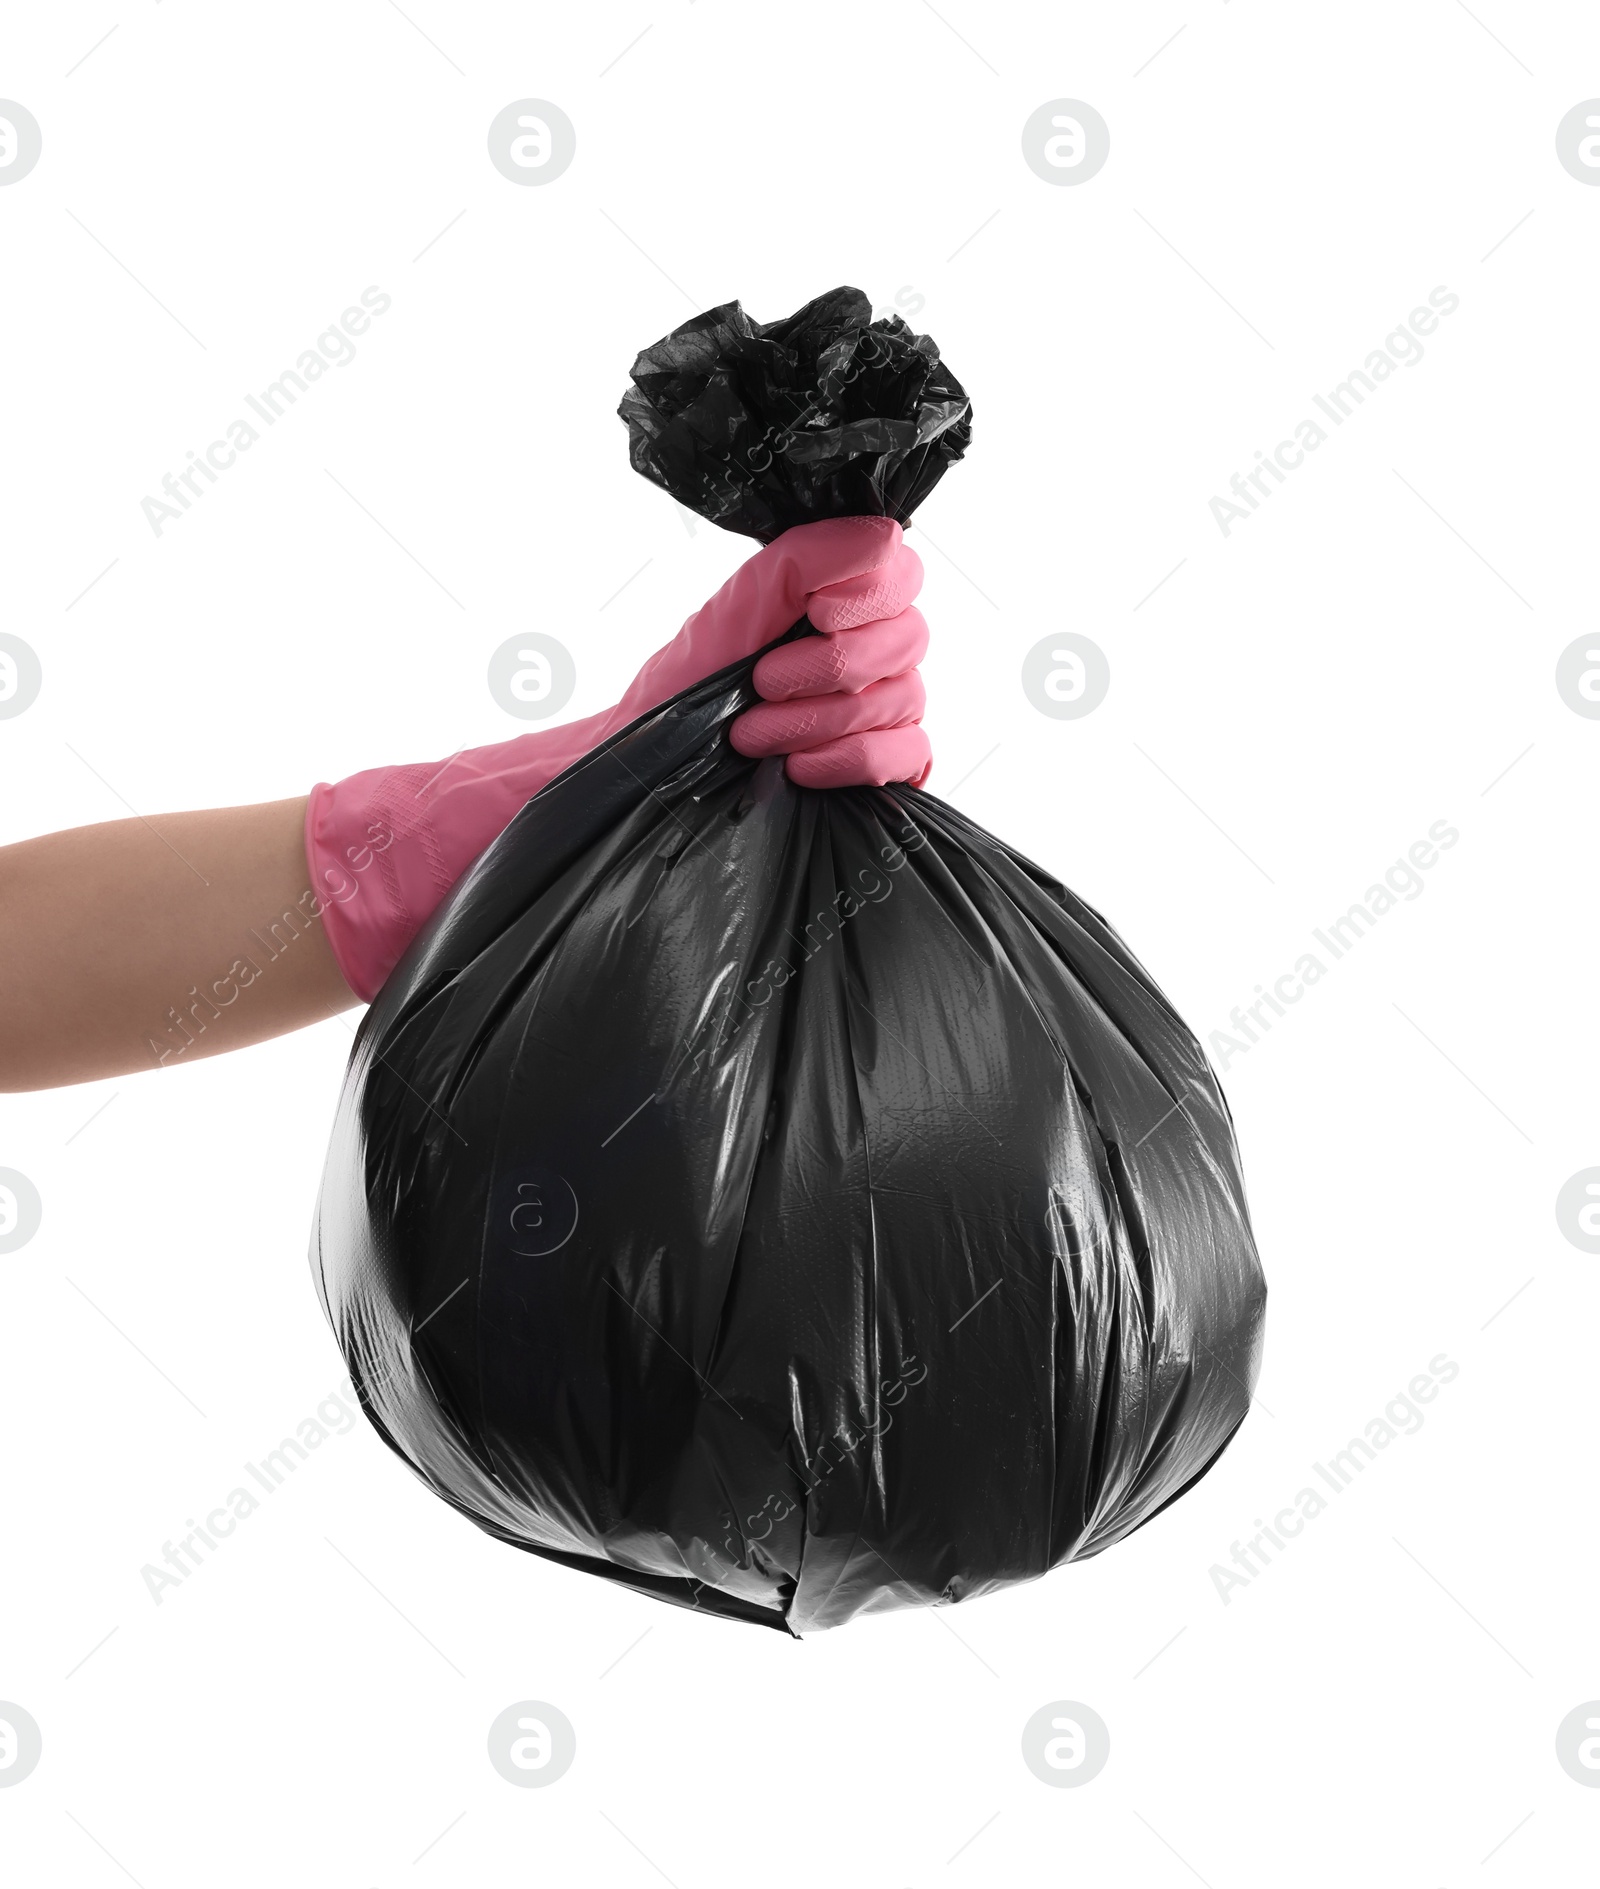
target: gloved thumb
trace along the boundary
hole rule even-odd
[[[769,645],[806,614],[807,600],[817,590],[868,574],[894,558],[902,543],[901,526],[891,518],[856,516],[814,522],[792,527],[741,565],[714,596],[685,622],[677,637],[646,664],[622,701],[626,720],[660,704],[683,687]]]

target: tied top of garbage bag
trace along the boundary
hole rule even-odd
[[[364,1410],[381,1436],[440,1497],[501,1542],[696,1611],[803,1634],[888,1609],[963,1602],[1104,1550],[1150,1520],[1208,1471],[1245,1417],[1257,1371],[1265,1297],[1229,1110],[1200,1044],[1105,918],[1057,881],[938,798],[907,786],[809,791],[732,749],[727,729],[755,700],[752,656],[686,688],[587,754],[529,801],[439,906],[362,1019],[319,1195],[312,1270]],[[731,304],[694,320],[641,355],[624,408],[636,467],[707,516],[763,539],[809,517],[907,514],[968,442],[969,404],[929,343],[843,289],[768,327]]]
[[[896,315],[873,323],[868,298],[857,288],[839,287],[779,322],[756,323],[735,300],[695,317],[638,355],[619,412],[629,428],[631,465],[693,511],[765,543],[799,523],[850,515],[885,515],[904,523],[971,439],[970,401],[929,337],[916,334]]]

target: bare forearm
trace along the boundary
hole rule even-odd
[[[303,845],[304,798],[253,806],[166,815],[64,831],[0,849],[0,1089],[31,1090],[187,1062],[265,1039],[320,1019],[355,1003],[329,947],[311,889]]]

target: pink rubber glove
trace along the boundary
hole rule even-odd
[[[745,754],[792,753],[788,772],[802,786],[833,786],[922,776],[930,764],[926,738],[912,723],[921,709],[921,683],[908,672],[926,647],[926,627],[910,603],[921,587],[921,565],[892,520],[862,516],[797,526],[758,552],[645,664],[618,705],[599,714],[435,762],[369,770],[311,791],[306,818],[306,855],[331,947],[350,989],[370,1002],[417,931],[461,875],[537,791],[611,735],[693,683],[772,642],[804,615],[828,634],[800,639],[757,664],[756,687],[769,700],[734,722],[735,746]],[[757,717],[788,716],[796,738],[790,743]]]
[[[916,668],[927,648],[928,630],[920,612],[912,606],[887,614],[896,603],[908,604],[921,588],[922,566],[914,551],[902,544],[890,565],[814,596],[806,614],[821,633],[773,649],[756,663],[752,679],[764,702],[735,720],[729,734],[733,747],[749,757],[787,754],[786,772],[797,785],[819,788],[907,781],[921,787],[931,769],[931,748],[920,722],[926,696]]]

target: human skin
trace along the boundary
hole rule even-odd
[[[263,804],[170,814],[70,829],[0,848],[0,1090],[19,1093],[186,1063],[289,1032],[356,1005],[327,941],[312,891],[304,844],[305,796]]]
[[[919,722],[925,698],[915,667],[927,645],[927,626],[913,604],[923,569],[894,522],[874,516],[797,526],[753,556],[643,669],[622,703],[599,716],[417,769],[376,769],[318,790],[324,814],[306,834],[309,797],[74,828],[0,849],[0,1092],[29,1091],[178,1065],[265,1040],[328,1017],[373,993],[434,905],[528,797],[621,722],[740,655],[753,653],[806,613],[820,633],[768,652],[754,669],[762,702],[732,723],[731,744],[748,757],[785,754],[791,778],[810,788],[924,778],[932,757]],[[396,820],[394,780],[423,771],[426,781],[401,793]],[[321,917],[328,904],[340,909],[333,945]]]

